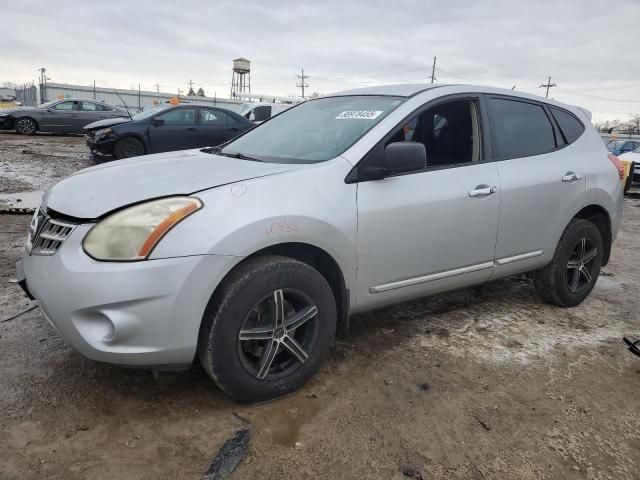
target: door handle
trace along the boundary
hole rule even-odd
[[[230,131],[236,132],[240,130],[240,129],[236,127],[231,127],[233,128],[229,128],[229,132]]]
[[[197,130],[196,128],[192,127],[190,128],[188,128],[184,131],[189,132],[196,132]]]
[[[580,173],[568,172],[562,177],[562,182],[570,182],[574,181],[579,180],[584,176]]]
[[[468,192],[469,196],[470,197],[485,196],[493,194],[497,192],[497,188],[496,186],[488,187],[490,186],[483,187],[485,186],[479,186],[474,189]]]

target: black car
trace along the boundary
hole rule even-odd
[[[255,126],[251,121],[231,111],[207,105],[185,104],[178,105],[162,104],[137,114],[131,118],[106,120],[95,122],[86,126],[88,144],[95,159],[126,158],[147,154],[219,145],[233,138],[244,131]]]

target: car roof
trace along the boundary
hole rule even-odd
[[[449,85],[444,85],[440,84],[436,85],[414,84],[398,84],[394,85],[387,85],[367,87],[342,91],[328,95],[329,96],[367,95],[382,95],[406,97],[410,97],[428,90]]]
[[[441,88],[448,90],[446,93],[481,93],[501,95],[531,100],[557,106],[568,110],[582,118],[586,121],[590,121],[591,117],[591,112],[581,107],[565,104],[558,101],[533,94],[525,93],[517,90],[494,87],[469,84],[396,84],[394,85],[388,85],[376,86],[353,89],[325,95],[325,97],[347,96],[358,95],[375,95],[404,97],[409,98],[432,89]]]

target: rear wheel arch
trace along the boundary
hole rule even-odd
[[[603,261],[602,266],[607,264],[610,256],[612,244],[612,238],[611,219],[609,214],[606,209],[599,205],[593,204],[582,209],[573,217],[590,221],[597,227],[601,234],[604,251]]]

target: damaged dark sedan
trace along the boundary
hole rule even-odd
[[[96,100],[68,99],[60,99],[44,103],[35,107],[28,106],[0,111],[0,130],[15,130],[18,134],[32,135],[38,132],[63,133],[84,133],[83,126],[100,120],[129,117],[128,111]]]
[[[188,104],[162,104],[126,119],[114,119],[99,121],[85,127],[87,134],[87,143],[95,160],[104,160],[128,158],[148,154],[220,145],[255,126],[251,121],[231,111],[206,105]]]

